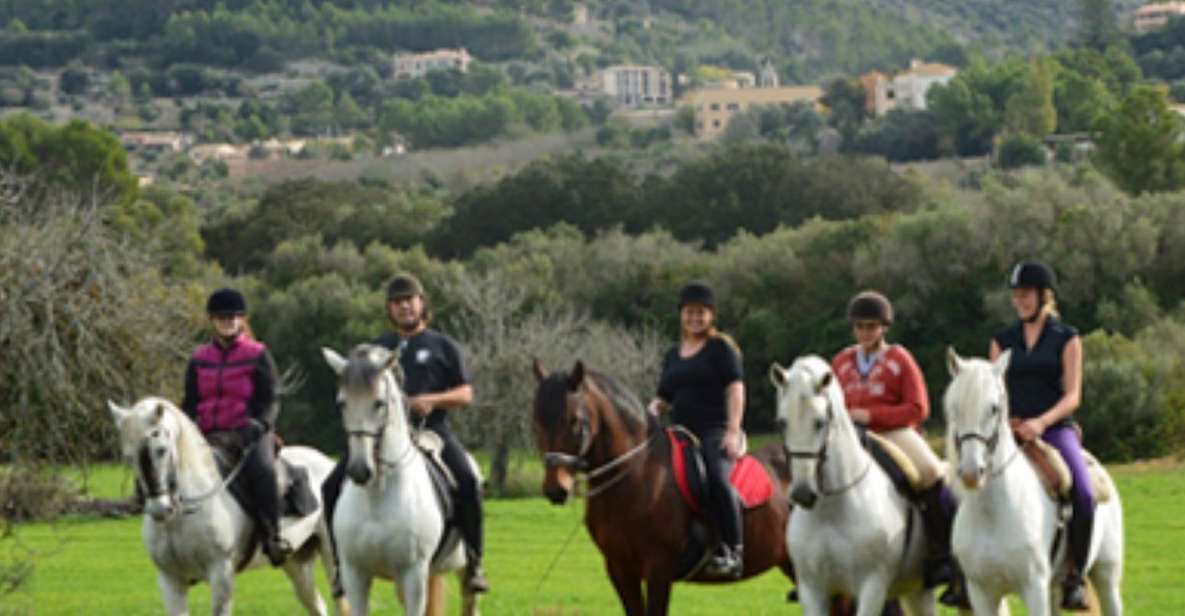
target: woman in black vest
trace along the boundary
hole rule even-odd
[[[1063,609],[1088,610],[1083,575],[1089,551],[1095,502],[1078,430],[1071,417],[1080,405],[1082,377],[1082,345],[1076,329],[1060,321],[1055,306],[1055,279],[1052,269],[1036,260],[1018,263],[1012,270],[1009,281],[1018,321],[995,335],[991,341],[990,356],[993,361],[1005,350],[1011,350],[1010,362],[1005,377],[1011,417],[1021,420],[1015,431],[1020,439],[1026,441],[1040,438],[1058,449],[1070,470],[1073,482],[1072,495],[1073,510],[1069,525],[1069,544],[1070,568],[1064,581]]]
[[[666,353],[656,398],[648,405],[652,413],[671,411],[674,423],[688,427],[700,440],[707,473],[708,509],[721,535],[721,544],[707,565],[708,573],[739,578],[743,568],[743,540],[739,500],[730,484],[731,463],[740,456],[742,447],[741,426],[745,401],[745,392],[739,351],[734,341],[715,327],[715,304],[712,290],[703,283],[691,283],[683,289],[680,297],[681,341]]]

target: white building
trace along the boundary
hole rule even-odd
[[[464,47],[459,49],[440,49],[429,52],[412,54],[395,54],[393,63],[395,79],[408,79],[421,77],[434,70],[442,70],[455,69],[466,73],[472,58]]]
[[[602,91],[613,98],[622,105],[630,107],[657,106],[667,106],[672,104],[672,81],[669,73],[660,67],[654,66],[619,65],[605,68],[601,74]]]
[[[910,68],[891,77],[875,71],[863,75],[860,79],[866,91],[866,105],[869,111],[880,117],[893,108],[923,110],[927,109],[926,94],[935,85],[948,83],[959,71],[954,67],[938,63],[927,63],[915,59],[911,61]]]
[[[1155,3],[1142,6],[1134,12],[1134,26],[1137,33],[1141,34],[1162,28],[1167,24],[1170,18],[1185,16],[1185,2],[1179,1]]]

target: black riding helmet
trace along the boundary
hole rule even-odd
[[[876,320],[887,326],[892,325],[894,318],[892,304],[884,295],[876,291],[868,290],[859,293],[849,302],[847,312],[848,321],[865,320]]]
[[[419,280],[414,276],[408,273],[402,273],[393,277],[389,283],[387,289],[387,296],[388,300],[395,300],[413,296],[424,296],[423,288]]]
[[[1034,288],[1040,290],[1048,289],[1056,291],[1056,277],[1052,269],[1040,261],[1030,260],[1017,263],[1013,268],[1009,276],[1009,289],[1024,288]]]
[[[699,304],[715,310],[715,305],[714,294],[711,288],[703,282],[696,281],[688,284],[681,290],[679,304],[680,309],[689,304]]]
[[[232,288],[223,288],[214,292],[209,296],[206,307],[208,314],[213,316],[218,315],[242,315],[247,313],[247,304],[243,295],[238,291]]]

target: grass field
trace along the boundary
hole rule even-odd
[[[593,615],[621,613],[598,554],[581,525],[582,502],[555,508],[539,498],[492,501],[487,506],[487,567],[494,590],[481,604],[485,614]],[[48,615],[145,615],[162,613],[162,604],[154,584],[154,571],[140,543],[140,518],[110,520],[71,518],[19,527],[14,538],[0,542],[0,558],[31,556],[37,566],[31,584],[6,602],[0,613]],[[1124,588],[1128,615],[1185,614],[1185,557],[1185,468],[1176,463],[1161,462],[1112,467],[1125,501],[1128,549]],[[783,602],[789,583],[777,573],[728,587],[677,586],[670,613],[679,615],[756,614],[800,614],[797,606]],[[285,616],[302,613],[282,573],[260,569],[237,578],[236,614]],[[90,476],[90,492],[108,497],[126,494],[131,484],[122,468],[108,467]],[[376,613],[399,614],[390,585],[375,588]],[[193,614],[209,613],[208,588],[203,584],[190,593]]]

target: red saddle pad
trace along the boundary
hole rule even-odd
[[[768,501],[773,492],[773,485],[763,465],[752,456],[746,455],[735,463],[730,478],[730,482],[739,495],[744,508],[751,509],[762,505]],[[688,442],[678,437],[675,431],[667,429],[672,448],[672,462],[676,483],[684,499],[692,509],[698,512],[702,511],[702,506],[692,488],[687,457]],[[698,482],[701,486],[705,484],[702,476]]]

